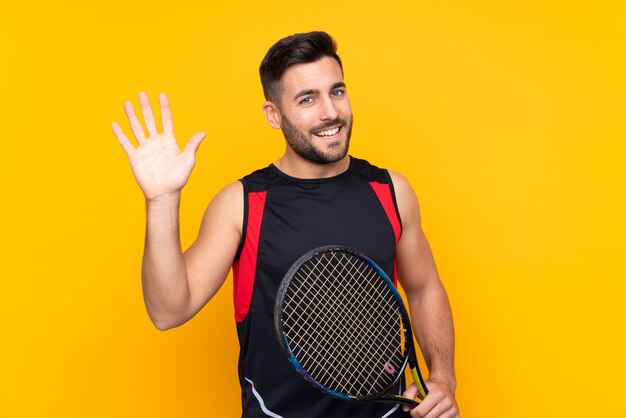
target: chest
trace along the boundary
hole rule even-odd
[[[281,278],[293,262],[303,254],[317,247],[327,245],[345,245],[356,249],[370,257],[391,275],[395,250],[395,238],[388,218],[378,198],[368,183],[351,178],[347,178],[333,183],[305,185],[297,184],[271,188],[267,193],[265,208],[260,231],[259,250],[259,266],[271,276]]]

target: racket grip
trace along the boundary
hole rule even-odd
[[[422,399],[423,399],[427,396],[428,392],[428,390],[424,382],[420,372],[418,368],[416,367],[412,367],[411,369],[411,373],[413,377],[413,379],[417,387]]]

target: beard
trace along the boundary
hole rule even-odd
[[[294,125],[283,115],[281,115],[281,128],[285,139],[290,148],[299,156],[306,160],[316,164],[328,164],[336,162],[342,159],[347,155],[352,129],[353,117],[351,117],[349,123],[339,117],[323,124],[310,130],[308,136]],[[313,132],[318,132],[327,128],[339,125],[341,130],[346,129],[346,139],[345,144],[340,140],[329,144],[329,151],[324,151],[316,147],[312,141]]]

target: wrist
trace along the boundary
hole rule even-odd
[[[434,372],[429,375],[429,381],[445,385],[447,387],[454,393],[456,389],[456,379],[454,374],[448,373],[440,373]]]
[[[167,193],[151,198],[146,198],[146,205],[150,207],[160,207],[165,206],[178,205],[180,201],[180,197],[181,195],[180,191],[176,191],[178,192]]]

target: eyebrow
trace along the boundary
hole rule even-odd
[[[320,92],[319,90],[315,89],[309,89],[305,90],[302,90],[295,95],[293,99],[294,100],[298,99],[300,97],[313,94],[319,94]],[[331,87],[331,90],[333,90],[340,87],[346,87],[345,82],[341,81],[343,82],[338,82],[334,83]]]
[[[308,89],[306,90],[302,90],[295,95],[293,99],[294,100],[298,99],[300,97],[313,94],[319,94],[319,90],[313,89]]]

